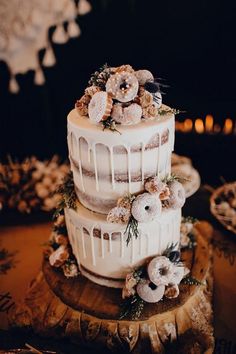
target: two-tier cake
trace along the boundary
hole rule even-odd
[[[181,209],[185,201],[185,195],[180,176],[171,175],[171,156],[174,146],[176,110],[162,104],[161,85],[149,70],[134,70],[129,64],[118,67],[105,66],[93,74],[84,93],[68,116],[68,142],[71,173],[59,189],[62,197],[55,215],[54,226],[46,259],[43,264],[44,277],[37,280],[26,299],[34,329],[41,334],[62,333],[74,340],[93,346],[101,345],[110,349],[143,353],[179,352],[184,353],[211,353],[213,349],[210,270],[211,246],[205,236],[212,233],[208,224],[197,224],[190,218],[181,219]]]

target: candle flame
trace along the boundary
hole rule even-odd
[[[225,123],[223,129],[224,134],[228,134],[232,133],[233,127],[233,121],[229,118],[228,117],[225,121]]]
[[[214,122],[214,118],[211,114],[207,114],[205,118],[206,119],[198,118],[196,120],[188,118],[187,118],[182,122],[176,120],[175,123],[175,127],[176,131],[182,132],[185,133],[191,132],[195,132],[199,134],[205,133],[209,134],[213,133],[214,134],[222,133],[227,135],[231,134],[235,134],[236,136],[236,122],[235,122],[230,118],[226,118],[224,122],[223,128],[219,124]]]
[[[197,133],[202,134],[204,131],[204,127],[203,120],[199,118],[197,120],[196,118],[195,125],[195,129]]]
[[[213,131],[214,121],[213,116],[211,115],[206,115],[205,122],[205,128],[206,132],[211,132]]]

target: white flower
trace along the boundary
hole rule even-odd
[[[49,193],[49,190],[41,183],[36,183],[35,187],[36,193],[41,199],[46,199],[44,198],[48,197]]]

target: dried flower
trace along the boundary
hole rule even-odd
[[[166,183],[162,182],[156,175],[156,177],[152,177],[148,179],[147,180],[145,183],[145,190],[149,192],[151,194],[155,194],[160,195],[164,190],[166,186]]]
[[[155,118],[158,114],[158,109],[156,105],[154,104],[151,105],[146,108],[143,108],[143,117],[147,119],[151,118]]]
[[[114,68],[114,72],[117,73],[125,71],[131,73],[135,72],[134,71],[134,70],[131,65],[121,65],[121,66]]]
[[[143,109],[148,107],[152,106],[153,102],[153,98],[152,94],[145,90],[141,88],[139,91],[140,104]]]
[[[62,266],[69,257],[69,252],[65,245],[62,245],[58,248],[50,255],[49,260],[51,266],[58,267]]]
[[[83,116],[87,116],[88,114],[88,104],[86,104],[82,102],[79,100],[77,100],[75,106],[76,109],[79,114],[79,115]]]
[[[128,273],[126,276],[125,284],[122,290],[122,297],[123,299],[134,295],[135,293],[135,287],[137,284],[138,283],[136,278],[133,275],[133,273]]]
[[[126,195],[126,196],[119,198],[117,202],[117,206],[120,207],[127,208],[125,209],[131,210],[132,198],[130,195]]]
[[[92,97],[96,92],[101,91],[100,87],[92,85],[92,86],[87,87],[85,90],[85,94],[86,96],[90,96],[91,99]],[[89,103],[90,99],[89,101],[86,103]]]
[[[171,285],[167,287],[166,287],[164,295],[168,298],[171,299],[178,297],[179,293],[179,288],[177,284],[173,284],[175,285]]]
[[[68,278],[75,277],[79,274],[79,272],[78,268],[76,264],[71,262],[66,262],[62,267],[64,275]]]
[[[130,210],[126,209],[128,208],[120,207],[113,207],[115,208],[111,209],[107,216],[107,221],[113,223],[122,223],[120,224],[128,223],[129,219],[131,214],[130,215]]]

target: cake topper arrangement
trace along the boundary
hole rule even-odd
[[[106,64],[92,75],[83,96],[76,102],[75,107],[80,116],[87,116],[92,123],[101,123],[104,129],[108,128],[113,131],[117,131],[116,124],[127,125],[132,125],[140,123],[144,119],[156,119],[164,114],[171,113],[178,114],[180,111],[173,109],[162,107],[162,96],[161,87],[165,86],[158,81],[149,70],[139,70],[135,71],[130,65],[124,65],[117,67],[110,67]]]

